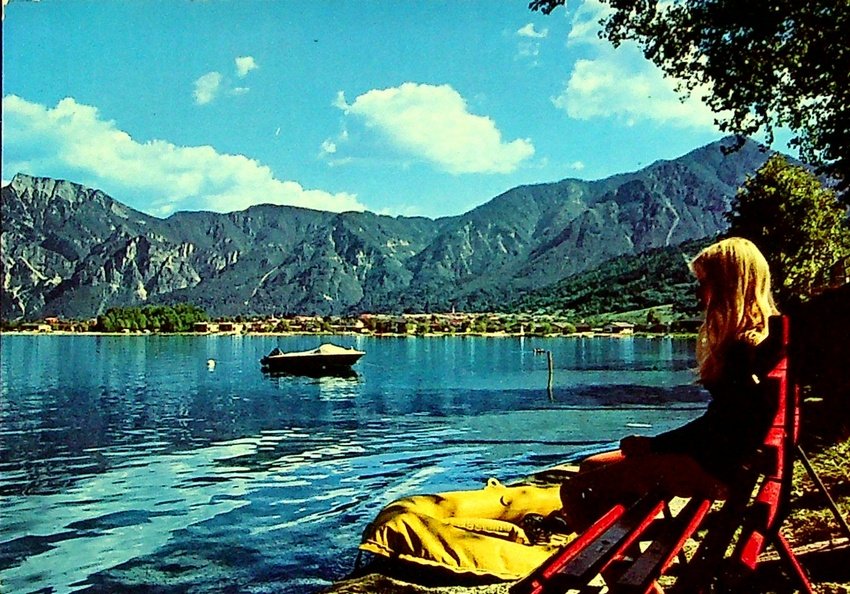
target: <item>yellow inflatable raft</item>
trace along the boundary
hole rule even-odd
[[[505,486],[491,478],[485,489],[413,496],[397,500],[385,507],[365,530],[360,548],[371,553],[428,566],[443,568],[452,572],[512,580],[526,575],[541,564],[559,547],[568,542],[564,536],[545,543],[532,544],[521,526],[522,519],[529,513],[546,515],[561,508],[559,486]]]

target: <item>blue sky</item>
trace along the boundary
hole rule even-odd
[[[464,213],[514,186],[571,178],[596,179],[676,156],[721,137],[708,110],[697,98],[681,103],[669,82],[631,46],[615,49],[595,36],[604,6],[596,0],[577,2],[548,16],[528,11],[526,0],[400,1],[262,0],[11,0],[5,7],[3,25],[2,176],[5,184],[17,172],[67,179],[98,188],[137,209],[161,217],[178,210],[238,211],[256,203],[289,204],[332,211],[367,210],[383,214],[437,217]]]

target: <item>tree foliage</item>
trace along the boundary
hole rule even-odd
[[[193,305],[181,303],[173,306],[165,305],[148,305],[141,307],[127,307],[111,308],[104,314],[98,317],[96,329],[100,331],[113,332],[126,330],[135,331],[149,330],[159,332],[184,332],[192,330],[195,323],[209,320],[209,316],[204,310]]]
[[[706,102],[714,112],[721,130],[749,136],[761,130],[772,143],[774,128],[786,126],[796,134],[791,143],[799,149],[801,158],[838,180],[843,191],[850,187],[850,2],[845,0],[651,0],[600,0],[610,8],[601,22],[603,28],[600,34],[615,46],[632,40],[641,47],[645,56],[668,75],[681,82],[680,89],[686,95],[698,89],[706,92]],[[530,8],[548,13],[566,0],[532,0]]]
[[[816,290],[829,284],[831,267],[850,254],[850,229],[845,209],[841,206],[832,190],[825,188],[814,175],[802,167],[789,164],[783,156],[775,154],[741,188],[726,216],[730,223],[729,234],[745,237],[753,241],[764,253],[771,267],[777,298],[783,303],[807,299]]]
[[[630,311],[663,305],[673,304],[677,314],[688,316],[699,315],[698,304],[695,296],[696,282],[686,262],[712,241],[712,237],[686,242],[680,245],[648,250],[638,254],[614,258],[592,269],[569,277],[551,286],[526,293],[507,306],[507,310],[546,313],[569,313],[576,316],[585,317],[601,313]]]

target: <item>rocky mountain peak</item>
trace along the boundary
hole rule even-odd
[[[68,181],[18,174],[2,191],[2,234],[0,314],[5,318],[38,317],[49,313],[72,317],[94,316],[109,307],[152,302],[192,301],[214,315],[259,314],[348,314],[362,312],[477,310],[497,308],[524,291],[546,287],[611,258],[714,235],[725,228],[724,214],[738,186],[768,158],[753,142],[728,155],[721,148],[728,140],[704,146],[678,159],[656,162],[642,170],[595,181],[570,180],[518,187],[461,216],[441,219],[390,217],[367,213],[331,213],[284,206],[263,205],[232,213],[178,212],[164,220],[140,213],[101,192]]]

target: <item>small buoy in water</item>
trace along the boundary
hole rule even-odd
[[[207,364],[208,369],[211,371],[215,368],[216,364],[216,361],[213,359],[208,359]]]

